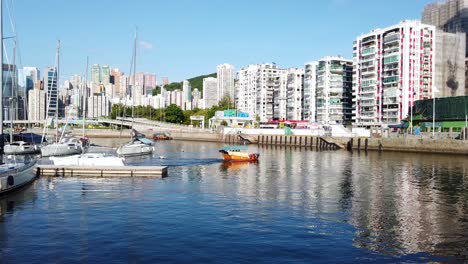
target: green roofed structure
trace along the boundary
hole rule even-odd
[[[413,117],[413,126],[420,126],[424,132],[427,128],[432,128],[433,124],[433,113],[435,113],[435,128],[443,132],[450,132],[448,131],[458,132],[462,130],[462,128],[467,126],[468,110],[468,96],[457,96],[455,97],[450,97],[421,100],[415,102]],[[435,112],[433,107],[435,104]]]

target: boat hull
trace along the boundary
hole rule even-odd
[[[149,145],[141,144],[132,144],[130,145],[126,145],[122,146],[117,149],[117,154],[120,156],[126,157],[131,156],[135,156],[148,155],[153,153],[154,151],[154,147]]]
[[[123,158],[112,156],[107,156],[103,154],[99,153],[85,153],[87,154],[76,155],[65,157],[52,157],[49,159],[53,161],[54,165],[63,166],[121,166],[125,166]]]
[[[81,154],[83,150],[80,145],[59,144],[50,144],[52,145],[47,145],[41,148],[41,153],[43,157],[58,156],[66,156],[70,155]]]
[[[4,148],[4,153],[8,155],[17,155],[34,154],[39,153],[41,152],[40,148],[36,145],[37,146],[19,146],[5,145]]]
[[[36,173],[33,172],[33,169],[36,162],[30,162],[32,163],[17,165],[19,164],[12,164],[10,168],[8,163],[0,166],[0,196],[7,193],[18,189],[32,182],[36,177]]]
[[[245,161],[249,162],[258,161],[259,154],[255,153],[233,153],[229,152],[227,153],[223,153],[223,159],[226,161]]]

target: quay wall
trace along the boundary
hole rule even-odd
[[[338,147],[345,150],[361,150],[390,151],[425,153],[458,154],[468,155],[468,140],[442,139],[436,139],[412,137],[390,138],[339,137],[292,135],[272,135],[262,134],[260,135],[249,135],[250,143],[254,144],[267,145],[310,147],[325,149],[335,149]],[[225,134],[213,132],[201,131],[181,131],[176,130],[172,131],[166,131],[176,140],[198,141],[205,142],[216,142],[228,144],[240,144],[244,143],[238,134]],[[130,130],[92,129],[87,129],[85,134],[92,138],[111,138],[128,137],[130,134]],[[139,130],[139,132],[144,133],[148,138],[152,138],[154,131],[150,130]],[[81,135],[81,130],[76,130],[72,134]],[[41,135],[42,130],[32,131]],[[55,133],[49,130],[49,134]]]

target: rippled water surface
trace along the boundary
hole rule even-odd
[[[223,163],[217,150],[221,145],[210,143],[166,141],[156,143],[158,151],[153,156],[127,159],[128,163],[139,165],[169,165],[169,177],[164,179],[140,178],[41,178],[23,190],[0,199],[0,257],[2,263],[142,263],[179,262],[213,263],[364,262],[461,262],[468,259],[468,167],[466,157],[394,153],[320,152],[296,148],[282,148],[249,146],[250,151],[257,151],[261,154],[259,163]]]

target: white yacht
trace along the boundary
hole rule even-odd
[[[117,149],[117,154],[120,156],[137,156],[142,155],[151,154],[155,151],[152,141],[148,139],[144,138],[133,138],[132,140],[124,145],[123,145]]]
[[[41,153],[43,157],[58,156],[65,156],[79,154],[83,153],[85,149],[83,145],[83,143],[81,139],[74,137],[73,137],[68,136],[61,139],[60,142],[47,145],[43,146],[41,149]]]
[[[8,155],[16,155],[29,154],[33,154],[40,153],[40,146],[29,142],[21,141],[13,141],[13,142],[4,146],[4,153]]]
[[[69,157],[50,157],[50,159],[55,165],[62,166],[120,166],[125,166],[124,159],[120,157],[113,156],[102,153],[84,153],[86,154],[67,156]]]
[[[4,164],[0,165],[0,194],[3,194],[28,184],[33,181],[36,177],[36,175],[33,171],[34,166],[37,161],[32,161],[27,163],[21,162],[17,162]]]

